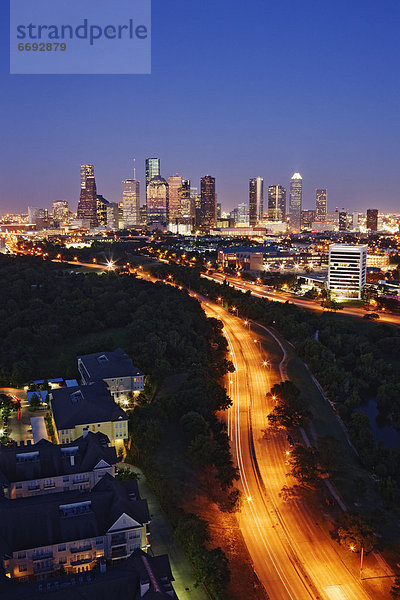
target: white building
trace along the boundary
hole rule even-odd
[[[362,292],[366,283],[366,277],[367,245],[359,245],[331,244],[329,248],[328,288],[331,292],[333,298],[340,299],[361,299]]]

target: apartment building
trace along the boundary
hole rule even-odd
[[[78,368],[82,381],[83,386],[91,383],[103,381],[112,395],[115,401],[126,405],[130,394],[138,395],[144,388],[144,383],[145,375],[138,368],[133,365],[132,361],[122,349],[119,348],[111,352],[102,352],[78,356]]]
[[[94,433],[101,432],[109,438],[111,444],[117,448],[117,452],[122,449],[124,440],[128,439],[128,416],[114,400],[105,383],[98,382],[87,385],[54,389],[49,394],[49,403],[57,436],[58,443],[67,444],[75,440],[90,431]]]
[[[136,549],[146,550],[148,546],[147,537],[150,518],[146,500],[141,499],[136,481],[121,482],[107,474],[89,492],[73,491],[13,500],[0,497],[0,556],[5,575],[10,578],[22,581],[45,578],[52,574],[67,573],[78,573],[94,569],[102,558],[108,561],[117,561],[128,558]]]
[[[12,446],[0,446],[0,485],[6,498],[15,499],[74,490],[92,490],[105,474],[115,476],[117,457],[115,447],[109,447],[109,438],[101,433],[86,432],[84,436],[80,437],[73,442],[61,445],[54,445],[45,439],[35,444],[21,442]]]

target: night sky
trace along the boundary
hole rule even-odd
[[[192,0],[153,0],[152,45],[152,75],[9,76],[8,2],[1,0],[0,107],[0,213],[25,211],[28,205],[48,207],[53,200],[67,199],[75,211],[79,195],[79,163],[94,163],[98,191],[111,201],[121,201],[121,180],[132,176],[132,157],[137,157],[137,176],[143,182],[145,156],[160,156],[162,176],[180,173],[198,187],[200,175],[215,175],[219,200],[227,210],[248,199],[248,178],[262,175],[266,184],[288,185],[293,171],[301,172],[304,182],[303,207],[313,208],[315,187],[327,187],[329,210],[337,206],[362,211],[370,207],[400,212],[398,174],[399,169],[400,111],[399,42],[400,8],[399,0],[223,0],[196,2]]]

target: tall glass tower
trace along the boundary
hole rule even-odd
[[[294,174],[291,179],[290,190],[289,212],[290,224],[290,230],[295,233],[300,232],[301,228],[301,221],[302,199],[302,178],[299,172]]]
[[[263,220],[263,193],[264,179],[260,177],[249,179],[249,226],[257,226],[259,222]]]
[[[160,175],[160,159],[158,158],[147,158],[145,162],[146,187],[146,190],[149,183],[153,178],[161,176]]]
[[[81,184],[80,197],[78,205],[77,214],[78,219],[89,221],[91,227],[95,227],[98,225],[97,214],[97,195],[96,184],[94,174],[94,165],[81,165],[80,176],[81,174]]]
[[[268,220],[273,221],[285,221],[286,217],[286,190],[283,186],[279,185],[272,185],[268,187]]]

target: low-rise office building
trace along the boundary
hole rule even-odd
[[[124,351],[120,348],[112,352],[102,352],[78,356],[78,369],[82,380],[82,384],[87,385],[91,383],[103,381],[116,401],[120,403],[127,403],[129,394],[138,394],[144,390],[144,374],[138,368],[133,365],[132,361]]]
[[[361,299],[362,294],[366,284],[367,245],[331,244],[329,248],[328,288],[334,298],[341,299]]]
[[[74,441],[89,431],[94,433],[101,432],[109,438],[110,443],[118,449],[122,449],[124,440],[128,439],[128,416],[114,400],[105,384],[101,382],[82,386],[52,390],[49,394],[49,403],[52,414],[58,442],[62,444]]]
[[[86,432],[87,434],[67,444],[55,445],[46,440],[42,440],[36,444],[25,443],[15,444],[11,446],[0,446],[0,485],[6,498],[15,499],[74,490],[90,490],[107,474],[115,476],[117,457],[115,448],[109,446],[109,439],[101,433]]]
[[[117,561],[129,557],[135,549],[148,549],[147,528],[150,521],[147,501],[140,498],[137,481],[121,482],[107,474],[96,485],[91,491],[86,492],[76,491],[12,500],[0,498],[0,554],[5,575],[10,578],[25,581],[36,578],[42,578],[62,572],[77,573],[93,569],[101,558],[111,561]]]

